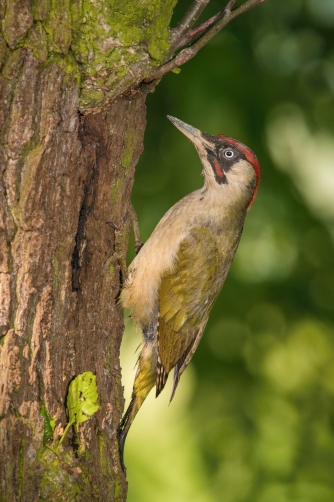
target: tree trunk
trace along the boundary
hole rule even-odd
[[[1,359],[3,383],[1,409],[2,479],[5,483],[5,500],[36,500],[50,496],[53,490],[62,492],[64,500],[70,500],[77,489],[85,487],[85,495],[97,500],[126,493],[123,477],[118,479],[119,468],[115,430],[122,414],[123,400],[120,382],[119,351],[123,327],[123,313],[115,304],[120,288],[120,267],[111,265],[105,273],[104,265],[114,250],[115,232],[106,222],[111,221],[123,230],[127,223],[134,168],[141,150],[145,119],[145,110],[143,98],[132,101],[118,99],[107,112],[78,117],[78,90],[72,79],[63,86],[64,74],[56,63],[41,71],[36,68],[36,61],[31,53],[23,50],[21,54],[21,71],[5,132],[7,147],[2,164],[1,215],[2,229],[1,258],[2,349]],[[67,466],[54,464],[54,454],[43,447],[43,419],[39,411],[44,402],[48,413],[64,426],[67,421],[65,410],[67,388],[72,378],[86,370],[97,374],[100,409],[96,415],[80,427],[80,444],[84,444],[88,453],[78,460],[68,459]],[[81,474],[76,474],[75,466],[80,466]],[[59,487],[60,470],[63,479]],[[88,480],[88,489],[82,482]]]
[[[174,1],[157,2],[153,12],[146,15],[140,2],[123,1],[124,12],[135,8],[137,28],[144,30],[141,42],[125,39],[125,34],[137,33],[129,20],[122,31],[116,15],[120,9],[105,14],[107,29],[98,31],[102,13],[111,2],[72,2],[70,11],[69,2],[33,2],[33,7],[28,0],[0,2],[0,13],[3,20],[0,42],[0,101],[1,158],[0,165],[0,428],[0,500],[6,502],[47,500],[70,501],[75,500],[124,501],[126,497],[126,480],[120,468],[115,431],[121,417],[124,403],[119,360],[119,352],[123,329],[123,314],[117,303],[122,277],[121,260],[106,261],[115,251],[115,225],[126,250],[130,217],[130,197],[135,168],[142,146],[145,123],[145,94],[142,90],[124,95],[145,73],[145,69],[162,61],[168,46],[168,26]],[[54,439],[59,438],[68,421],[66,400],[69,384],[74,377],[88,370],[96,374],[99,409],[89,420],[79,425],[77,434],[71,429],[58,452],[51,451],[44,435],[45,420],[40,411],[44,404],[48,415],[56,421]],[[114,16],[119,36],[109,30]],[[152,39],[159,32],[159,43]]]

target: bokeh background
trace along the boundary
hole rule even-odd
[[[162,215],[181,197],[202,186],[201,165],[193,146],[165,117],[170,114],[211,134],[223,133],[241,140],[256,152],[262,168],[262,179],[255,204],[247,217],[243,237],[226,283],[214,308],[201,343],[180,384],[174,402],[168,407],[169,386],[156,401],[153,392],[144,404],[130,431],[125,450],[130,502],[334,502],[334,118],[334,0],[268,0],[263,4],[234,20],[178,74],[168,74],[147,101],[148,115],[145,149],[136,172],[133,200],[139,219],[143,240],[147,239]],[[142,338],[128,320],[122,347],[122,374],[128,403],[134,376],[135,350]],[[219,11],[223,2],[212,0],[201,20]],[[192,1],[180,0],[175,13],[174,24]]]

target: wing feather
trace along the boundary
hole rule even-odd
[[[159,358],[166,374],[179,363],[180,370],[183,365],[185,355],[189,355],[199,332],[203,332],[209,313],[221,287],[218,271],[219,265],[219,253],[217,247],[217,239],[207,227],[201,226],[192,229],[188,236],[181,242],[173,270],[165,275],[162,279],[159,295],[160,319],[158,341]],[[177,374],[177,383],[182,372]]]

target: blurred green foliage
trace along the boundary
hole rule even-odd
[[[165,117],[170,114],[211,134],[221,133],[240,139],[256,152],[262,168],[262,178],[257,199],[247,218],[243,237],[226,283],[213,310],[201,344],[181,381],[175,401],[168,409],[168,395],[144,404],[128,437],[125,454],[129,481],[129,501],[268,502],[334,502],[334,252],[334,0],[268,0],[264,4],[237,18],[176,75],[168,74],[147,101],[148,120],[144,151],[137,169],[133,197],[144,240],[148,238],[154,227],[169,207],[183,196],[202,185],[201,166],[194,148]],[[124,349],[133,366],[136,356],[125,347],[133,342],[133,331],[129,327]],[[201,19],[209,17],[221,8],[221,2],[212,0]],[[180,0],[173,19],[176,23],[191,2]],[[131,391],[132,373],[126,382],[127,394]]]

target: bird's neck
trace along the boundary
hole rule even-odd
[[[204,167],[203,172],[205,179],[205,183],[204,187],[206,194],[206,198],[221,209],[227,208],[233,212],[238,210],[246,212],[253,199],[257,184],[257,179],[255,171],[251,164],[243,160],[238,162],[230,169],[221,183],[217,182],[212,167],[206,158],[201,158]]]
[[[218,211],[224,214],[232,212],[232,213],[241,212],[246,212],[253,195],[253,191],[252,187],[238,183],[229,182],[219,185],[211,180],[206,180],[203,190],[207,204],[213,207],[216,207]]]

